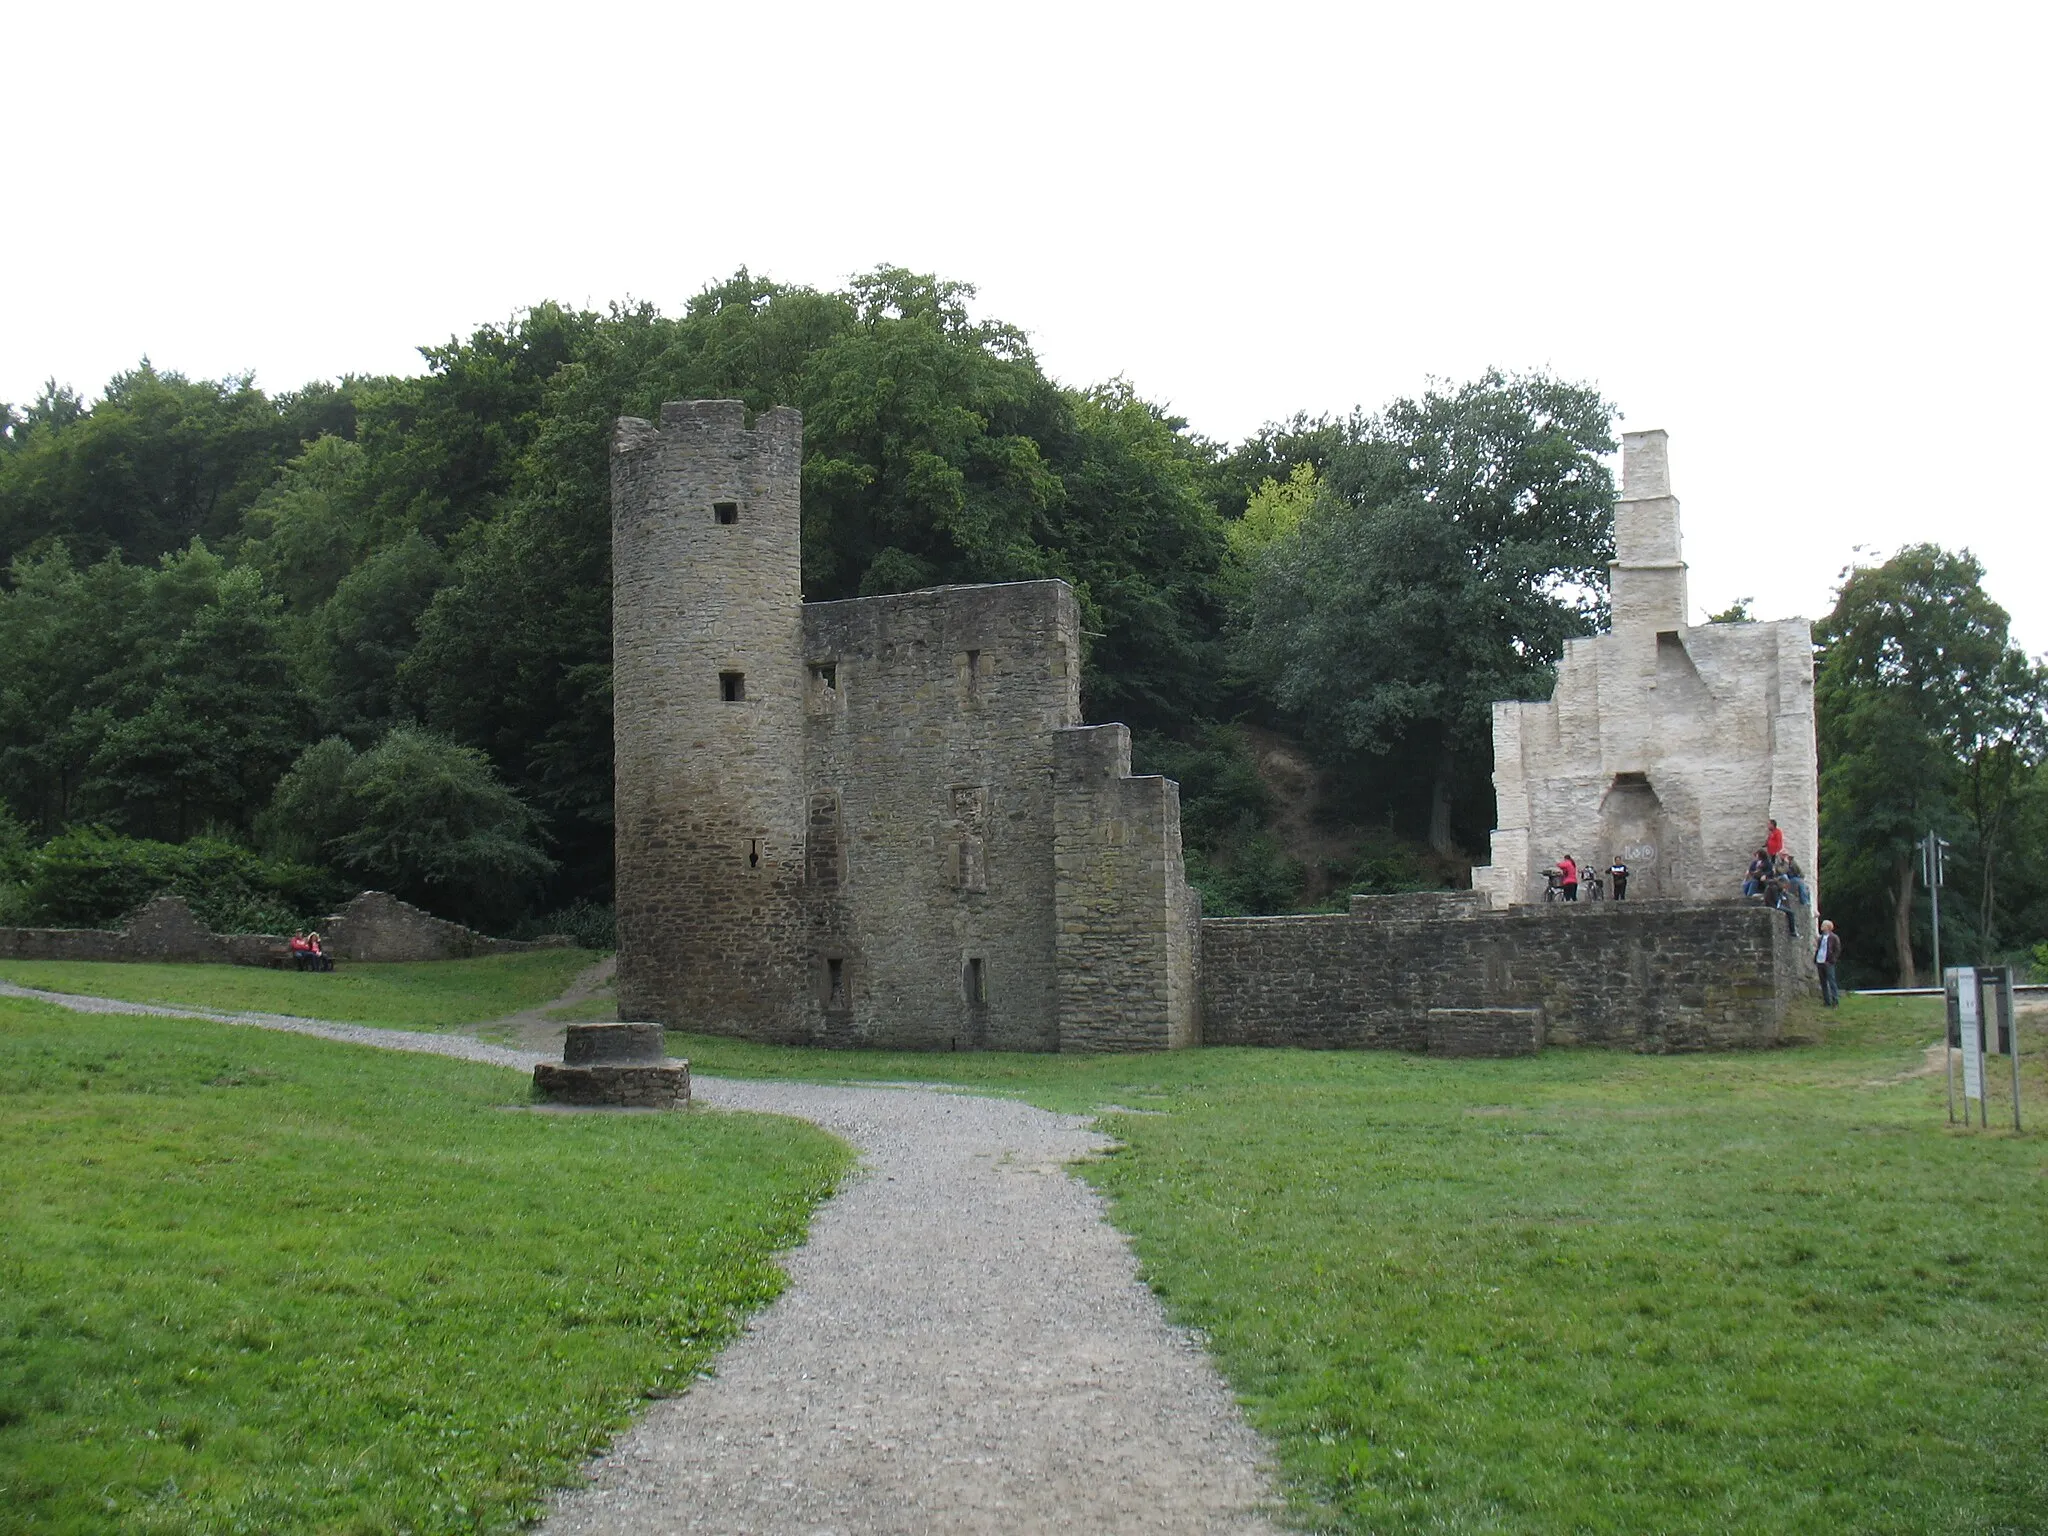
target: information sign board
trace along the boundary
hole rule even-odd
[[[1960,981],[1957,997],[1963,1076],[1964,1100],[1984,1100],[1980,995],[1976,974],[1973,968],[1961,968],[1955,973]]]

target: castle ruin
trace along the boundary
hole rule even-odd
[[[1605,634],[1569,641],[1549,700],[1494,704],[1495,782],[1498,812],[1490,865],[1473,869],[1473,884],[1499,907],[1541,898],[1544,868],[1567,854],[1598,869],[1619,857],[1630,869],[1629,898],[1702,902],[1735,890],[1775,817],[1817,900],[1818,806],[1811,627],[1806,620],[1690,626],[1677,501],[1670,491],[1666,432],[1624,434],[1622,494],[1615,512],[1616,559],[1610,564],[1611,626]]]
[[[1502,826],[1475,892],[1352,899],[1350,913],[1206,920],[1183,872],[1177,785],[1132,772],[1127,728],[1080,722],[1080,621],[1073,591],[1057,580],[959,587],[811,604],[801,596],[801,416],[784,407],[749,416],[740,401],[691,401],[617,423],[612,449],[619,1016],[779,1043],[931,1049],[1138,1050],[1211,1042],[1521,1052],[1551,1040],[1666,1050],[1767,1043],[1807,972],[1781,915],[1727,900],[1727,861],[1775,813],[1811,871],[1814,818],[1810,658],[1803,624],[1687,628],[1675,506],[1664,482],[1662,433],[1629,436],[1610,635],[1572,643],[1551,702],[1496,706]],[[1567,909],[1524,905],[1538,855],[1639,850],[1654,872],[1630,893],[1677,899]]]
[[[613,445],[618,976],[620,1016],[780,1042],[938,1049],[1144,1049],[1195,1042],[1198,898],[1183,878],[1176,785],[1160,777],[1132,777],[1126,727],[1080,723],[1080,617],[1072,590],[1059,580],[951,588],[807,605],[800,591],[800,414],[784,407],[748,420],[739,401],[666,403],[658,423],[622,419]]]

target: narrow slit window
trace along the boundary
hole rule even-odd
[[[970,957],[967,962],[965,981],[966,985],[967,1000],[970,1006],[981,1007],[986,1005],[987,998],[984,960],[980,957]]]
[[[714,518],[719,525],[734,525],[738,519],[739,507],[736,501],[720,501],[713,504]]]
[[[841,1009],[846,1006],[844,968],[844,959],[834,957],[827,960],[828,984],[827,1008]]]
[[[724,702],[740,702],[745,700],[744,673],[735,671],[720,673],[721,696]]]
[[[749,869],[758,869],[761,861],[761,840],[757,838],[749,838],[747,845],[747,861]]]

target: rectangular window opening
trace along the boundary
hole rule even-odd
[[[721,696],[724,702],[740,702],[745,700],[744,674],[740,672],[720,672]]]
[[[818,666],[816,670],[822,687],[828,689],[836,689],[836,663],[825,663]]]
[[[842,958],[832,957],[827,959],[827,1008],[832,1009],[843,1009],[846,1005],[844,962]]]
[[[972,1007],[986,1007],[987,999],[984,960],[980,957],[970,957],[967,962],[965,982],[968,1002]]]
[[[737,523],[739,507],[737,502],[729,501],[714,502],[713,509],[716,522],[721,525],[732,525]]]

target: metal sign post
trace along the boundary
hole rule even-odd
[[[1939,907],[1939,891],[1945,883],[1945,863],[1950,844],[1931,829],[1920,842],[1923,884],[1929,889],[1932,905],[1932,932],[1934,973],[1938,977],[1946,975],[1941,965],[1941,927]]]
[[[1995,1054],[2001,1046],[2009,1059],[2011,1074],[2013,1129],[2021,1130],[2020,1073],[2018,1022],[2014,1006],[2014,985],[2011,967],[1978,967],[1979,987],[1990,993],[1989,1005],[1982,1010],[1989,1039],[1989,1047]]]

